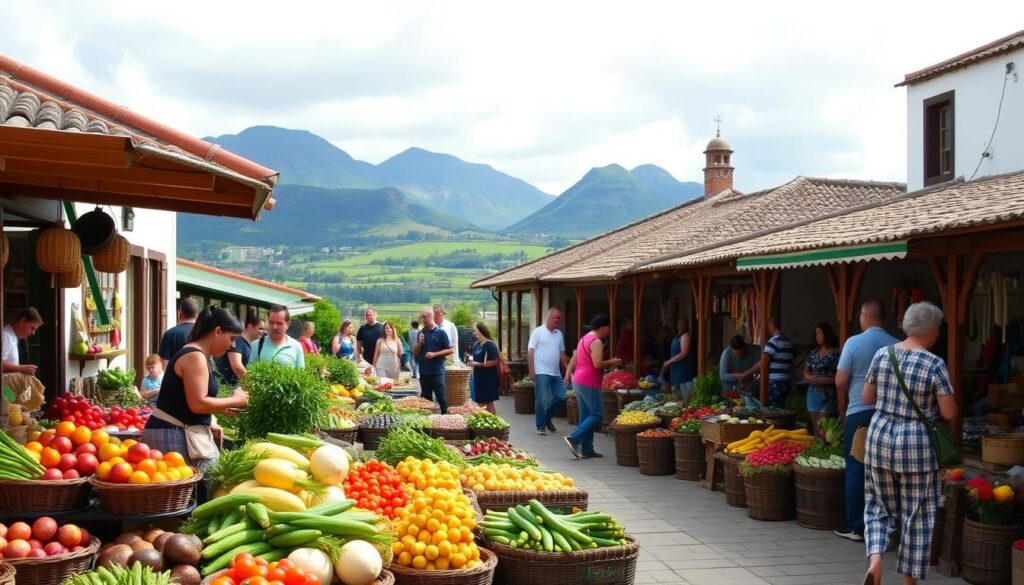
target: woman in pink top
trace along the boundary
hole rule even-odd
[[[593,448],[594,431],[601,423],[603,416],[603,403],[601,385],[604,369],[617,366],[622,362],[619,358],[605,359],[603,341],[609,335],[610,321],[609,316],[601,314],[593,318],[590,324],[591,331],[581,339],[567,368],[564,384],[569,385],[570,378],[576,395],[579,411],[579,424],[576,430],[565,439],[573,456],[580,458],[603,457],[600,453],[595,452]]]

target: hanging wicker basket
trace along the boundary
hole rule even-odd
[[[51,227],[42,231],[37,238],[36,251],[36,262],[41,270],[54,274],[74,272],[76,265],[81,263],[81,247],[79,239],[74,232],[63,227],[63,223],[58,223]]]
[[[54,274],[54,288],[76,288],[80,286],[84,280],[85,274],[83,263],[79,260],[76,264],[76,269],[70,272],[60,273]]]
[[[130,260],[130,245],[127,239],[120,234],[116,234],[107,244],[93,255],[93,262],[94,268],[98,271],[108,273],[119,273],[124,272],[128,268]]]
[[[86,213],[77,219],[71,228],[81,241],[81,248],[84,253],[91,254],[98,252],[109,243],[116,233],[116,227],[113,217],[103,212],[101,208],[97,206],[94,210]]]

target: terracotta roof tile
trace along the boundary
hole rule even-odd
[[[914,72],[906,74],[904,80],[895,86],[899,87],[905,85],[912,85],[953,70],[965,67],[978,62],[1024,47],[1024,29],[982,46],[936,64]]]

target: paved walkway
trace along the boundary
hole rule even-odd
[[[498,401],[498,413],[512,423],[511,442],[538,455],[544,464],[572,476],[577,484],[589,492],[590,508],[613,513],[642,546],[636,583],[662,583],[704,585],[861,585],[866,566],[863,544],[847,541],[828,532],[805,529],[792,522],[769,523],[748,519],[745,510],[727,506],[722,492],[710,492],[695,482],[681,481],[672,476],[642,476],[636,468],[616,466],[612,439],[602,434],[596,435],[595,448],[606,456],[600,459],[576,460],[570,455],[562,437],[574,429],[564,419],[555,419],[558,432],[544,436],[536,435],[532,415],[515,415],[511,396]],[[886,558],[885,583],[901,583],[900,576],[895,572],[896,554],[891,552]],[[927,583],[964,585],[964,581],[941,576],[933,566]]]

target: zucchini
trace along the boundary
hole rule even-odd
[[[328,516],[334,516],[345,512],[353,507],[355,503],[353,500],[343,500],[345,501],[330,503],[326,503],[315,506],[306,510],[307,513]]]
[[[202,573],[204,577],[226,568],[233,558],[239,554],[244,553],[248,553],[257,556],[273,551],[274,547],[267,542],[261,541],[259,542],[247,543],[236,547],[223,553],[211,562],[203,566]]]
[[[360,521],[353,521],[347,520],[340,516],[328,517],[319,517],[315,516],[310,518],[299,518],[289,523],[302,528],[310,528],[319,530],[325,534],[340,536],[349,536],[359,538],[370,538],[375,536],[379,533],[375,527]]]
[[[203,539],[203,543],[206,545],[212,544],[224,538],[253,527],[243,522],[239,522],[225,527],[210,535]]]
[[[560,520],[542,504],[533,498],[529,503],[532,511],[543,518],[547,526],[560,532],[567,538],[572,538],[584,544],[593,543],[592,539],[581,531],[565,523]]]
[[[515,508],[509,508],[508,513],[509,519],[518,527],[522,530],[528,533],[532,540],[540,541],[542,537],[541,533],[537,525],[524,518],[523,519]]]
[[[250,502],[245,505],[246,514],[249,519],[259,527],[267,530],[270,526],[269,516],[267,508],[262,504],[258,502]]]
[[[279,548],[290,547],[297,547],[317,539],[322,535],[321,531],[314,529],[301,529],[279,535],[269,539],[268,542],[275,547]]]
[[[209,501],[199,506],[192,511],[192,517],[198,519],[206,518],[227,513],[239,506],[252,502],[259,502],[259,496],[251,494],[229,494]]]
[[[217,557],[224,552],[241,545],[262,540],[264,535],[264,531],[259,529],[249,529],[226,537],[211,545],[204,548],[202,552],[203,559],[212,559]]]

